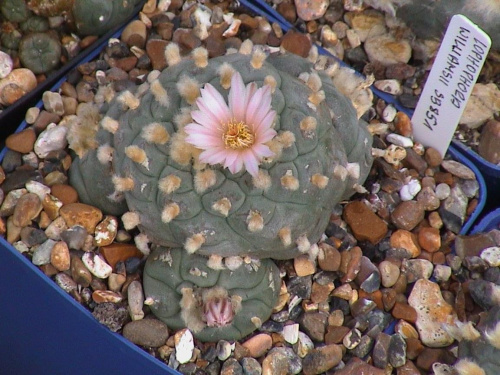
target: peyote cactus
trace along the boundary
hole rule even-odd
[[[36,32],[28,34],[21,39],[19,46],[19,57],[24,67],[28,68],[36,74],[49,72],[59,65],[61,54],[61,45],[58,39],[49,33]]]
[[[101,35],[122,23],[133,14],[135,5],[141,0],[132,0],[128,1],[120,0],[109,0],[105,1],[95,0],[74,0],[73,5],[72,12],[77,30],[80,35]]]
[[[23,22],[28,18],[30,13],[25,1],[26,0],[3,0],[0,4],[0,10],[2,14],[8,21],[15,22]]]
[[[234,256],[244,254],[260,258],[289,259],[309,249],[309,245],[319,240],[326,226],[333,206],[354,193],[353,185],[363,182],[371,163],[371,137],[347,98],[338,92],[325,72],[314,70],[313,64],[302,58],[288,54],[265,59],[264,53],[258,48],[253,55],[237,53],[198,62],[201,49],[193,52],[194,57],[177,62],[162,72],[149,86],[140,86],[134,95],[130,90],[123,93],[111,104],[98,133],[100,147],[73,162],[70,176],[84,201],[107,210],[115,203],[109,199],[124,195],[130,211],[134,213],[141,230],[154,243],[170,247],[183,247],[190,252],[198,251],[202,255]],[[233,171],[218,164],[212,165],[199,161],[200,149],[186,142],[188,124],[193,121],[190,114],[203,85],[207,83],[227,96],[233,72],[238,72],[246,83],[268,84],[273,90],[271,106],[277,114],[274,129],[277,135],[266,143],[272,153],[263,158],[259,169],[255,166],[254,174]],[[102,180],[103,170],[114,171],[106,183]]]
[[[186,310],[179,285],[188,280],[202,288],[216,286],[211,280],[220,279],[215,306],[202,312],[197,322],[226,327],[218,337],[239,337],[255,329],[255,322],[249,323],[251,317],[264,318],[269,315],[277,297],[275,285],[272,293],[262,292],[263,311],[244,310],[245,328],[228,304],[219,304],[222,295],[231,295],[243,285],[261,285],[259,280],[273,276],[273,283],[280,283],[277,273],[264,258],[289,259],[303,253],[314,255],[314,244],[322,236],[334,205],[352,195],[367,176],[371,163],[371,137],[350,100],[339,92],[332,81],[336,66],[321,58],[314,62],[286,53],[267,56],[265,50],[246,41],[238,52],[210,59],[205,48],[197,48],[186,58],[181,57],[179,47],[173,43],[168,45],[165,53],[169,67],[162,72],[151,72],[146,83],[119,93],[112,100],[109,90],[97,94],[110,100],[101,106],[104,115],[98,124],[91,121],[69,124],[68,141],[77,155],[70,168],[70,182],[78,190],[81,201],[99,207],[105,212],[121,215],[126,228],[138,227],[150,243],[176,249],[174,258],[203,265],[203,277],[184,274],[172,284],[170,273],[159,255],[151,255],[146,265],[144,279],[146,294],[154,300],[152,308],[156,315],[175,327],[190,326],[190,320],[175,317],[179,309]],[[194,329],[201,339],[214,339],[213,328]],[[259,261],[266,275],[250,272],[248,266]],[[194,292],[196,302],[203,299],[203,291]],[[238,269],[227,265],[239,262],[246,263]],[[233,316],[237,329],[230,328]],[[182,301],[171,305],[164,301]]]
[[[162,320],[172,329],[188,328],[202,341],[235,340],[247,335],[262,323],[268,319],[280,289],[279,270],[271,260],[250,260],[241,264],[236,264],[232,270],[227,268],[219,270],[209,268],[205,257],[195,254],[189,254],[181,249],[170,249],[159,247],[152,252],[147,261],[143,279],[145,294],[148,299],[153,301],[151,307],[156,316]]]

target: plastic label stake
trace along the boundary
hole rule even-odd
[[[426,146],[436,148],[443,157],[447,150],[485,60],[491,44],[491,40],[489,36],[463,15],[456,15],[452,17],[417,105],[412,118],[413,131],[415,140]]]

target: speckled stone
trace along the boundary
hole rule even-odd
[[[436,348],[447,346],[452,343],[454,339],[443,329],[443,324],[452,324],[457,317],[452,306],[447,303],[443,298],[439,285],[429,280],[421,279],[416,282],[408,299],[408,303],[416,310],[417,314],[416,326],[423,344],[429,347]]]
[[[60,214],[65,221],[68,227],[71,227],[75,225],[79,225],[85,228],[88,233],[94,233],[96,225],[102,220],[103,215],[101,211],[97,208],[86,204],[80,203],[72,203],[63,206],[60,210]]]
[[[339,364],[342,359],[342,350],[340,345],[331,344],[313,350],[306,355],[303,360],[303,371],[304,375],[313,375],[320,374],[330,369]]]

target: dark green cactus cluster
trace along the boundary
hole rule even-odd
[[[78,190],[81,201],[101,208],[105,212],[121,216],[126,228],[137,227],[150,243],[166,247],[153,253],[146,264],[144,279],[146,296],[152,299],[152,309],[160,319],[175,327],[186,326],[202,339],[238,338],[248,333],[269,316],[277,298],[278,272],[269,259],[290,259],[302,254],[314,255],[314,245],[323,235],[334,205],[353,194],[366,177],[371,166],[371,137],[349,99],[340,93],[331,80],[336,67],[321,57],[315,62],[290,54],[266,54],[263,48],[245,41],[239,51],[211,59],[201,46],[186,57],[181,57],[177,45],[172,43],[165,49],[169,67],[159,74],[152,73],[145,84],[116,94],[109,104],[103,104],[100,125],[89,143],[90,130],[83,135],[81,128],[69,129],[70,146],[78,153],[70,168],[70,182]],[[272,87],[271,106],[276,113],[274,125],[276,136],[267,143],[274,156],[262,159],[257,175],[243,170],[233,173],[219,164],[210,165],[200,160],[200,150],[186,141],[186,125],[193,122],[192,111],[198,110],[200,90],[210,83],[227,101],[232,76],[238,72],[246,86],[254,82],[259,87]],[[193,295],[189,298],[181,292],[185,284]],[[180,271],[181,264],[195,273]],[[243,308],[239,309],[234,301],[240,299]],[[250,318],[252,324],[239,327]],[[256,285],[243,291],[244,285]],[[258,263],[257,271],[251,267]],[[218,293],[210,294],[214,287]]]
[[[0,49],[14,57],[18,56],[22,66],[31,70],[36,74],[47,73],[57,68],[60,64],[63,51],[62,38],[73,33],[80,36],[93,35],[101,35],[115,27],[121,24],[133,14],[135,6],[140,0],[125,1],[119,0],[104,1],[80,0],[2,0],[0,4]],[[49,22],[49,17],[61,18],[61,22],[51,28]],[[73,49],[66,51],[66,58],[72,58],[78,52]]]

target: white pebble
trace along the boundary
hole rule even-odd
[[[294,344],[298,341],[299,335],[299,324],[292,324],[284,326],[283,330],[282,335],[285,341],[293,345]]]
[[[398,146],[404,147],[406,148],[413,147],[414,143],[413,142],[410,138],[397,134],[393,133],[391,133],[386,136],[386,140],[389,142]]]
[[[233,271],[237,269],[242,265],[244,261],[242,260],[244,259],[239,256],[232,256],[224,259],[225,266],[230,270]]]
[[[90,252],[86,252],[82,257],[82,261],[92,274],[97,277],[103,279],[108,278],[112,271],[112,267],[105,262],[103,258],[97,254]]]
[[[33,264],[38,266],[50,263],[52,250],[54,248],[56,241],[54,241],[50,239],[48,239],[36,248],[33,253],[32,262]]]
[[[2,51],[0,51],[0,79],[7,77],[9,75],[13,68],[13,63],[12,59],[9,54],[6,53]]]
[[[401,85],[399,81],[394,79],[386,79],[382,80],[378,80],[374,82],[374,86],[381,91],[392,95],[398,95],[402,94],[403,91]]]
[[[421,186],[419,181],[415,179],[412,179],[400,189],[400,194],[401,200],[405,201],[409,201],[413,199],[418,193],[421,190]]]
[[[31,107],[26,111],[25,120],[27,124],[33,124],[36,120],[38,117],[40,112],[40,108],[36,107]]]
[[[486,262],[492,267],[496,267],[500,266],[500,247],[499,247],[493,246],[495,247],[489,247],[485,249],[481,252],[480,257],[482,259]]]
[[[42,100],[44,105],[44,108],[49,112],[54,113],[60,116],[64,115],[64,107],[61,95],[57,92],[45,91],[42,96]]]
[[[382,113],[382,117],[384,121],[388,122],[392,122],[394,119],[397,113],[397,112],[396,108],[392,105],[390,104],[385,107]]]
[[[51,151],[55,151],[64,149],[67,145],[66,135],[67,133],[67,127],[63,126],[58,126],[54,125],[50,126],[40,134],[36,141],[34,146],[34,150],[38,157],[45,158]]]
[[[141,320],[144,316],[143,306],[144,304],[144,295],[141,283],[136,280],[131,282],[127,290],[127,295],[129,311],[130,316],[132,320]]]
[[[33,180],[29,180],[25,185],[28,192],[36,194],[42,202],[47,194],[50,194],[51,191],[50,187],[47,186],[39,182]]]
[[[297,348],[297,354],[300,358],[304,358],[310,351],[314,349],[314,344],[312,340],[304,333],[300,331],[299,331],[298,335]]]
[[[217,356],[219,360],[224,361],[230,356],[234,348],[234,344],[232,344],[229,342],[225,340],[219,340],[217,344],[216,350]]]
[[[175,353],[176,358],[179,363],[182,364],[186,363],[190,361],[192,357],[194,349],[194,340],[191,331],[187,329],[182,330],[177,332],[174,337],[175,345],[176,352]]]
[[[435,265],[433,272],[433,276],[437,282],[444,282],[448,281],[451,276],[452,271],[450,266],[443,265],[437,264],[439,265]]]

